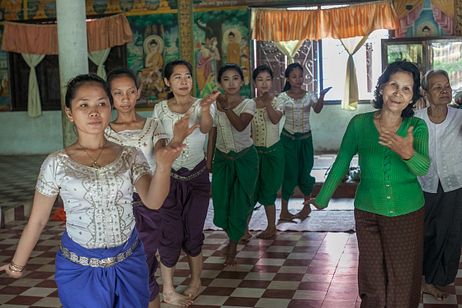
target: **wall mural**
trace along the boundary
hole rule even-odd
[[[7,111],[11,110],[11,100],[9,83],[8,64],[8,53],[6,52],[0,51],[0,111]],[[3,26],[0,30],[0,43],[3,38]]]
[[[196,90],[197,96],[204,97],[218,87],[216,79],[219,68],[226,63],[234,63],[240,65],[244,73],[245,84],[242,89],[241,94],[245,96],[250,96],[250,80],[251,70],[250,66],[249,29],[249,10],[245,9],[233,10],[194,12],[194,23],[193,30],[196,73]]]
[[[127,17],[133,32],[133,42],[127,45],[128,63],[128,67],[136,73],[140,80],[141,92],[141,97],[139,103],[141,107],[152,107],[156,101],[166,98],[168,91],[164,84],[162,76],[162,71],[164,64],[179,58],[177,14],[156,14],[154,15],[130,16]]]

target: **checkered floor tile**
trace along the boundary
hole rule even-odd
[[[261,240],[254,238],[246,245],[239,245],[237,257],[238,265],[232,268],[224,268],[222,250],[225,246],[226,236],[223,231],[206,231],[205,245],[203,249],[204,265],[201,294],[190,307],[196,308],[221,307],[278,307],[335,307],[339,308],[358,307],[360,302],[357,296],[357,244],[355,235],[344,233],[280,232],[275,240]],[[59,307],[60,305],[54,280],[54,259],[63,225],[58,222],[49,222],[41,236],[29,262],[24,277],[18,280],[7,278],[5,274],[0,274],[0,307]],[[0,264],[6,263],[11,257],[25,222],[17,222],[0,231]],[[443,302],[437,302],[427,295],[422,298],[421,308],[440,307],[462,307],[462,270],[455,284],[448,291],[452,294]],[[184,290],[189,282],[189,270],[186,256],[182,256],[178,264],[174,281],[179,291]],[[162,303],[162,308],[173,307]]]
[[[195,308],[222,307],[262,307],[266,308],[303,307],[347,308],[359,307],[360,301],[357,296],[357,244],[355,234],[345,233],[299,232],[279,232],[275,240],[260,240],[253,237],[247,245],[239,245],[237,257],[238,265],[232,268],[224,268],[222,264],[224,260],[222,251],[226,243],[226,234],[221,231],[206,231],[205,244],[203,248],[204,266],[201,292],[191,307]],[[0,274],[0,307],[60,307],[54,277],[54,259],[61,234],[64,228],[63,224],[58,222],[49,222],[44,230],[28,264],[24,277],[18,280],[7,278],[5,274]],[[23,202],[31,199],[37,174],[44,156],[34,156],[20,157],[0,156],[0,206],[14,202]],[[7,225],[5,229],[0,229],[0,265],[8,262],[11,258],[25,223],[24,221],[17,221]],[[429,308],[462,307],[462,266],[454,286],[447,288],[450,295],[445,301],[439,302],[426,295],[422,296],[420,308]],[[179,291],[185,289],[189,281],[189,269],[186,256],[182,256],[178,264],[174,281]],[[314,161],[321,173],[324,166],[329,166],[335,157],[319,157]],[[162,308],[173,307],[162,303]]]

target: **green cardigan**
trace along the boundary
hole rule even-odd
[[[429,169],[430,161],[428,150],[428,131],[426,123],[422,120],[414,117],[404,118],[402,123],[397,132],[402,137],[406,136],[409,127],[413,126],[414,145],[415,153],[413,157],[408,160],[404,160],[396,153],[378,143],[379,133],[374,124],[374,111],[354,116],[350,122],[344,135],[338,155],[324,184],[315,201],[319,207],[325,208],[337,187],[348,170],[352,157],[357,153],[359,157],[360,175],[360,182],[357,188],[355,199],[355,207],[361,210],[385,216],[397,216],[406,214],[420,209],[424,203],[423,193],[416,177],[425,175]]]

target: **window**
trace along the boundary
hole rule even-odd
[[[37,79],[39,87],[41,102],[42,111],[55,110],[61,110],[60,87],[59,64],[57,55],[48,55],[37,65],[36,70]],[[20,53],[10,53],[9,56],[12,103],[12,111],[27,111],[28,91],[29,75],[30,69]],[[105,63],[105,67],[107,71],[111,70],[118,67],[127,67],[126,46],[122,46],[116,46],[112,48]],[[89,71],[96,73],[97,66],[89,59]]]
[[[332,90],[327,93],[325,98],[327,102],[338,103],[343,99],[346,73],[346,69],[348,54],[339,39],[324,39],[319,41],[306,41],[295,55],[295,61],[301,64],[305,69],[305,89],[319,93],[319,89],[333,86]],[[356,69],[359,91],[359,96],[360,100],[371,100],[373,96],[373,92],[378,78],[382,72],[381,40],[389,37],[388,30],[376,30],[370,34],[364,45],[357,51],[353,57]],[[273,69],[275,82],[273,84],[275,91],[282,91],[285,80],[284,75],[284,71],[287,64],[287,57],[271,42],[265,42],[255,41],[254,48],[254,61],[255,67],[261,64],[268,64]]]
[[[389,37],[388,30],[376,30],[370,34],[364,45],[353,55],[355,65],[358,84],[360,100],[371,100],[373,97],[373,93],[377,81],[382,72],[381,47],[381,39],[385,39]],[[325,99],[329,101],[341,101],[343,98],[345,86],[346,69],[348,57],[348,54],[339,39],[324,39],[321,41],[322,49],[322,57],[320,62],[320,66],[322,71],[322,88],[333,86],[332,90],[327,93]]]

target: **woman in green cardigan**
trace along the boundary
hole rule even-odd
[[[423,194],[416,176],[426,175],[430,162],[428,151],[428,130],[424,121],[413,116],[413,106],[419,98],[420,74],[416,66],[407,61],[400,61],[390,64],[379,78],[375,91],[374,105],[378,111],[356,115],[350,122],[345,133],[337,158],[327,179],[316,199],[310,201],[318,209],[326,208],[331,197],[347,171],[352,157],[358,153],[361,173],[361,179],[357,189],[355,200],[355,215],[359,254],[358,280],[360,296],[362,300],[361,307],[380,307],[409,308],[419,306],[422,267],[424,203]]]

